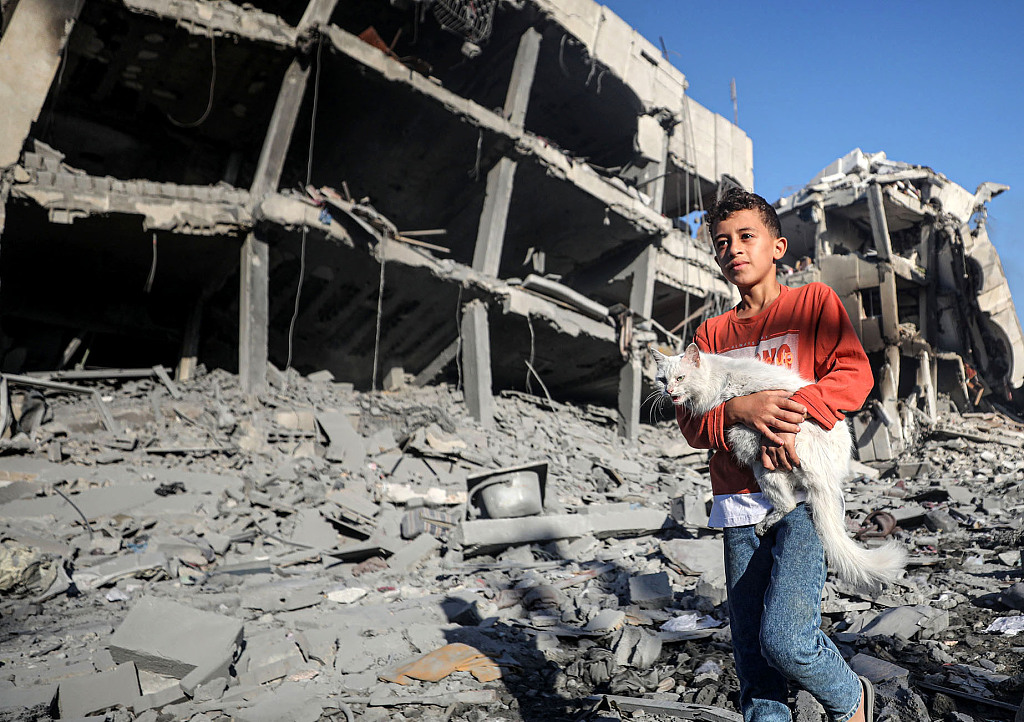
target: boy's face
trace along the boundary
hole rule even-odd
[[[728,281],[741,289],[751,288],[767,281],[774,281],[776,272],[775,261],[784,256],[789,242],[783,237],[776,237],[768,230],[757,210],[740,210],[731,214],[714,226],[712,244],[716,259]]]

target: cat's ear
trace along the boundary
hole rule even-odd
[[[661,362],[665,361],[669,357],[665,355],[652,346],[648,346],[648,348],[654,358],[656,362]]]
[[[684,356],[687,361],[695,367],[700,367],[700,352],[698,347],[693,342],[685,349]]]

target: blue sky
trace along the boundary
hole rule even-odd
[[[859,146],[865,152],[885,151],[889,159],[927,166],[972,191],[984,180],[1002,183],[1012,187],[989,203],[989,233],[1001,257],[1019,315],[1024,317],[1024,3],[999,0],[988,2],[876,2],[681,2],[677,0],[604,0],[604,4],[657,45],[663,37],[670,61],[688,77],[690,96],[708,108],[731,119],[730,78],[736,78],[739,124],[753,141],[755,191],[772,201],[801,187],[832,160]]]

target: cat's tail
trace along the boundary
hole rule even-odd
[[[830,567],[844,580],[857,586],[874,587],[884,583],[892,583],[906,566],[906,551],[898,542],[891,541],[881,547],[869,549],[862,547],[848,535],[842,505],[834,496],[834,487],[830,490],[819,484],[809,484],[807,491],[815,527],[822,541]]]

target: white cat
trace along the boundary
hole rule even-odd
[[[850,474],[849,467],[852,450],[852,439],[845,421],[838,423],[829,432],[811,420],[803,422],[794,442],[801,465],[791,470],[766,471],[760,463],[762,437],[760,433],[740,424],[727,427],[726,437],[733,454],[739,463],[753,469],[764,497],[773,505],[773,509],[755,528],[760,536],[796,506],[794,490],[805,490],[812,518],[832,567],[841,578],[858,585],[873,585],[894,580],[906,563],[905,550],[894,541],[874,550],[862,548],[846,534],[841,485]],[[752,358],[737,358],[700,352],[694,343],[683,354],[670,357],[650,348],[658,365],[658,381],[663,394],[695,416],[701,416],[731,398],[768,390],[782,390],[793,392],[809,383],[794,371]]]

